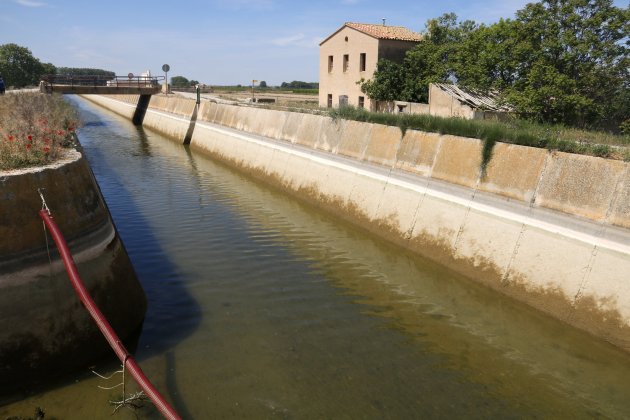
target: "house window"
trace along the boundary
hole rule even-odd
[[[362,72],[366,70],[366,53],[361,53],[360,56],[360,71]]]
[[[328,72],[332,72],[333,68],[333,56],[331,55],[329,56],[328,57]]]
[[[333,100],[333,96],[332,94],[328,94],[327,97],[327,106],[328,108],[332,108]]]
[[[358,99],[358,107],[360,108],[364,108],[365,103],[365,99],[364,96],[359,96]]]
[[[348,104],[348,96],[346,95],[340,95],[339,98],[339,105],[340,107],[349,105]]]
[[[343,72],[347,72],[349,64],[349,55],[347,54],[346,53],[343,57]]]

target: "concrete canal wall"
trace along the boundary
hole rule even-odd
[[[474,139],[408,130],[403,136],[399,128],[342,120],[338,121],[322,116],[202,102],[199,108],[190,146],[227,163],[413,251],[438,261],[488,286],[630,351],[630,172],[629,163],[498,143],[484,178],[480,176],[482,142]],[[194,101],[181,98],[154,97],[143,124],[181,142],[189,128],[195,106]],[[138,97],[113,98],[92,96],[86,98],[130,118]]]
[[[42,189],[51,213],[67,240],[82,278],[93,297],[120,336],[127,338],[141,326],[146,309],[146,300],[126,252],[119,238],[87,161],[78,150],[69,150],[65,158],[52,165],[24,170],[0,172],[0,286],[0,394],[19,392],[22,385],[31,390],[34,383],[49,381],[54,374],[85,366],[110,350],[102,336],[75,294],[50,235],[47,242],[38,212],[43,206],[37,189]]]

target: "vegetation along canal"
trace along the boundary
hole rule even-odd
[[[185,418],[584,418],[596,416],[617,418],[630,417],[630,357],[609,345],[552,320],[431,263],[359,231],[209,159],[79,99],[71,99],[81,110],[85,125],[78,134],[148,298],[149,308],[136,355],[141,366]],[[86,371],[75,375],[48,390],[0,408],[0,418],[32,415],[34,407],[41,407],[49,418],[110,418],[112,407],[107,403],[121,391],[98,389],[120,381],[105,381]],[[119,410],[120,418],[157,417],[150,403],[137,411]],[[94,369],[107,376],[117,369],[115,362],[101,362]]]

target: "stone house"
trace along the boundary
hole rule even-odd
[[[348,22],[320,43],[319,79],[319,107],[336,107],[342,105],[351,105],[374,110],[376,105],[362,92],[357,82],[362,79],[369,80],[375,72],[378,60],[382,58],[401,63],[406,51],[415,46],[422,38],[421,34],[412,31],[404,27],[381,24],[369,24]]]

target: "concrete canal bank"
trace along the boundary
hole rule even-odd
[[[88,163],[80,151],[69,150],[64,159],[47,166],[0,173],[0,249],[0,361],[0,394],[19,392],[23,385],[27,391],[36,383],[49,381],[53,375],[82,367],[111,350],[76,296],[51,238],[47,239],[38,212],[43,206],[37,189],[42,190],[51,213],[67,240],[84,283],[119,335],[126,338],[140,328],[146,309],[146,300],[126,252],[116,231]]]
[[[485,177],[480,178],[481,142],[473,139],[408,130],[404,136],[398,128],[350,121],[334,121],[328,117],[203,102],[197,110],[194,101],[181,98],[153,97],[143,124],[182,142],[188,136],[191,148],[210,155],[411,250],[434,259],[488,286],[630,351],[630,172],[628,163],[497,143]],[[137,97],[119,97],[85,96],[90,100],[129,118],[133,115]]]

